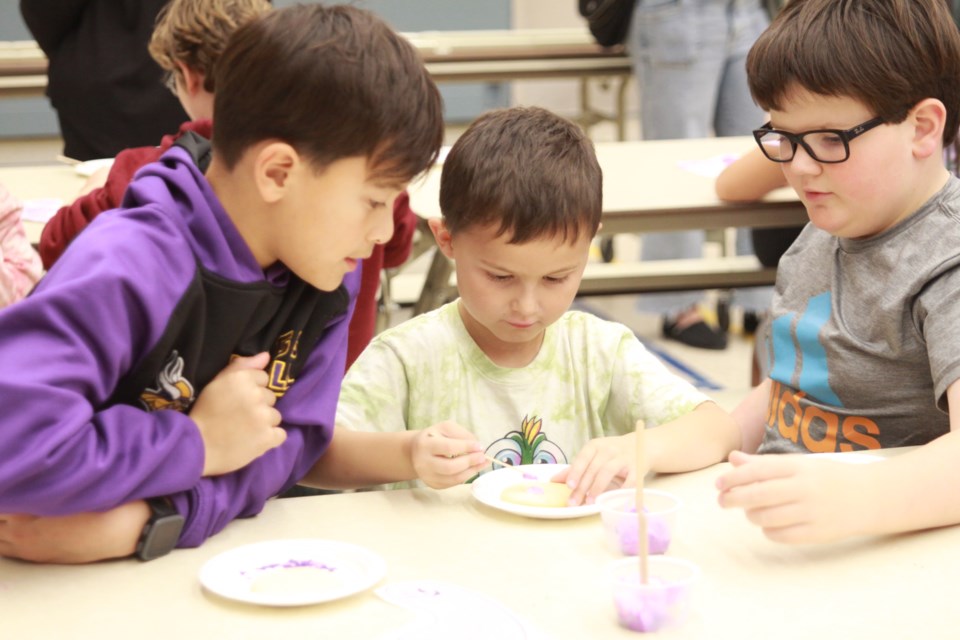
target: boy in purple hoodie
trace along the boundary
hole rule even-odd
[[[148,560],[179,546],[195,546],[236,518],[257,515],[267,500],[294,485],[328,448],[345,359],[348,316],[359,282],[356,264],[392,235],[392,203],[410,180],[434,162],[443,136],[440,96],[414,49],[380,20],[362,9],[313,5],[277,9],[237,30],[216,66],[215,129],[212,143],[188,133],[157,162],[138,171],[119,209],[99,215],[27,299],[0,314],[0,515],[0,555],[50,562],[83,562],[134,554]]]

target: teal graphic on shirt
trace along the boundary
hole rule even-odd
[[[772,366],[769,374],[772,379],[796,388],[823,403],[838,407],[844,406],[830,385],[826,352],[820,340],[820,333],[830,318],[831,308],[831,295],[829,291],[809,299],[805,312],[797,319],[793,312],[777,318],[772,322],[771,338]],[[799,373],[796,366],[799,358],[800,364]]]

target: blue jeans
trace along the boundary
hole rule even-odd
[[[641,126],[643,139],[667,139],[735,135],[746,135],[763,123],[763,112],[754,103],[748,89],[745,60],[750,47],[769,22],[760,0],[638,0],[627,42],[640,94]],[[702,257],[703,230],[645,234],[641,259],[646,260]],[[702,291],[641,295],[640,310],[658,313],[678,311],[697,303],[702,296]],[[766,309],[772,294],[770,288],[737,290],[735,297],[737,303],[752,309]],[[737,254],[753,254],[749,231],[739,228],[737,235]]]

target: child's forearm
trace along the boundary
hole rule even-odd
[[[769,192],[787,185],[783,172],[779,165],[767,159],[758,147],[749,151],[724,169],[715,182],[715,188],[717,195],[721,200],[737,202],[758,200],[763,198]]]
[[[351,489],[416,479],[417,475],[412,463],[411,448],[416,432],[382,433],[359,432],[336,426],[332,440],[327,450],[300,483],[306,485],[334,489]]]
[[[947,388],[947,401],[950,411],[951,432],[932,441],[915,450],[878,464],[867,466],[864,470],[865,481],[863,487],[862,513],[865,523],[866,533],[891,533],[960,524],[960,504],[955,487],[960,486],[960,468],[957,464],[960,454],[960,382],[955,381]]]
[[[739,449],[748,453],[756,452],[764,436],[771,384],[769,377],[749,393],[730,414],[740,430],[740,440]]]
[[[960,467],[956,464],[960,456],[960,432],[954,431],[915,450],[863,468],[865,474],[862,494],[855,498],[863,517],[865,534],[887,534],[960,524],[960,500],[953,488],[960,486]]]
[[[712,402],[705,402],[688,414],[674,421],[645,431],[645,439],[651,471],[668,473],[690,471],[706,467],[724,460],[730,452],[740,447],[740,430],[731,415]]]

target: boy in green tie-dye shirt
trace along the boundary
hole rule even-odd
[[[508,464],[573,463],[556,478],[574,488],[570,503],[590,502],[612,484],[633,484],[636,471],[634,433],[638,419],[653,428],[648,435],[648,468],[658,471],[686,471],[719,461],[740,444],[739,433],[729,415],[649,353],[628,328],[569,308],[577,292],[602,211],[602,176],[591,142],[576,125],[540,108],[511,108],[482,115],[452,147],[442,171],[440,200],[443,218],[429,222],[440,250],[455,262],[460,299],[378,335],[346,374],[338,407],[337,425],[331,446],[306,483],[343,487],[417,479],[436,489],[460,483],[491,467],[484,453]],[[711,445],[687,445],[703,439]]]

